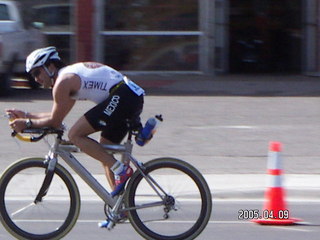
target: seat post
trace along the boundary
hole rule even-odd
[[[133,136],[132,131],[132,129],[129,129],[128,133],[128,137],[127,140],[131,142],[132,140],[132,134]]]
[[[127,140],[131,142],[132,140],[132,136],[136,134],[142,126],[141,122],[140,117],[136,117],[138,118],[130,119],[126,119],[128,131],[128,136]]]

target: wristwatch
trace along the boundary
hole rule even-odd
[[[26,126],[27,128],[31,128],[32,127],[32,123],[31,119],[27,119],[26,122]]]

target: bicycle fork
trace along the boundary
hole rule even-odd
[[[52,154],[48,155],[47,154],[44,164],[47,165],[45,178],[44,179],[41,187],[34,201],[34,204],[36,204],[42,201],[43,197],[45,197],[48,191],[52,181],[54,174],[55,169],[57,162],[57,157]],[[53,156],[50,156],[51,155]]]

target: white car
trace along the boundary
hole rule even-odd
[[[17,3],[13,1],[0,1],[0,93],[4,93],[10,88],[11,76],[14,74],[25,74],[25,60],[27,56],[32,50],[45,46],[46,43],[44,34],[36,28],[25,28],[22,18],[19,11]]]

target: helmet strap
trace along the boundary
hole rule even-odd
[[[50,78],[51,79],[52,87],[54,84],[54,78],[55,72],[53,71],[54,72],[50,72],[48,68],[44,65],[43,66],[43,67]]]

